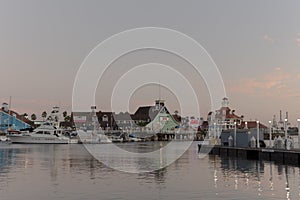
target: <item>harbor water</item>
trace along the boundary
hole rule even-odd
[[[241,199],[245,200],[260,199],[300,199],[300,171],[298,167],[285,165],[281,165],[266,161],[248,160],[210,155],[200,159],[198,152],[198,143],[194,142],[188,150],[176,161],[170,165],[157,171],[137,174],[118,171],[106,166],[91,156],[83,145],[74,144],[70,145],[19,145],[13,144],[0,146],[0,200],[36,199],[51,200],[60,199],[64,200],[75,199],[82,200],[86,199],[91,200],[97,199],[106,200],[126,199],[130,200],[149,199],[168,199],[172,200],[191,199]],[[130,145],[138,151],[142,148],[153,148],[153,143],[126,143],[121,145]],[[124,162],[129,158],[123,157]],[[141,162],[140,166],[146,164]]]

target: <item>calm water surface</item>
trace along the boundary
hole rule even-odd
[[[29,199],[33,200],[74,199],[82,200],[107,199],[111,200],[124,199],[168,199],[172,200],[195,199],[265,199],[299,199],[300,186],[299,177],[300,172],[298,167],[279,165],[269,162],[243,160],[228,158],[221,158],[217,156],[210,156],[200,159],[197,150],[196,141],[187,152],[173,164],[161,170],[149,173],[137,174],[131,174],[110,169],[93,158],[82,145],[16,145],[0,146],[0,200],[8,200]],[[145,144],[139,143],[126,145],[134,145],[134,148],[145,148]]]

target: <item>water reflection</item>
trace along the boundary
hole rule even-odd
[[[300,171],[298,167],[285,165],[279,165],[272,162],[264,161],[237,159],[228,157],[210,156],[200,159],[197,152],[197,144],[193,144],[189,150],[179,159],[169,166],[149,173],[131,174],[117,171],[94,159],[82,145],[13,145],[0,149],[0,195],[2,200],[21,199],[50,199],[99,199],[101,193],[101,199],[223,199],[255,199],[259,198],[266,199],[298,199],[300,195]],[[145,164],[143,160],[136,162],[140,165]],[[158,156],[162,157],[166,154],[161,151]],[[124,165],[127,160],[124,157]]]
[[[249,187],[252,187],[252,189],[256,189],[257,196],[261,196],[263,195],[267,197],[281,196],[285,193],[284,198],[288,199],[292,199],[296,197],[299,198],[300,194],[299,189],[300,189],[299,176],[300,171],[298,167],[291,166],[285,165],[277,165],[272,162],[264,161],[251,160],[237,159],[228,157],[210,156],[210,163],[214,170],[213,181],[214,179],[214,188],[219,188],[221,186],[225,188],[244,191],[245,190],[249,190]],[[291,179],[293,180],[291,184]],[[243,183],[242,185],[238,183]],[[298,171],[298,174],[295,172]]]
[[[135,143],[133,146],[129,143],[122,144],[123,148],[120,149],[119,146],[107,144],[100,145],[90,144],[86,144],[85,147],[95,158],[102,162],[107,166],[120,171],[134,173],[139,173],[152,171],[163,168],[170,165],[189,149],[191,142],[189,141],[181,141],[179,142],[172,142],[165,146],[163,142],[143,143]],[[129,152],[124,150],[126,145],[130,146],[131,151]],[[144,144],[152,144],[146,146]],[[131,153],[133,152],[141,152],[139,153]],[[161,147],[158,150],[157,147]]]

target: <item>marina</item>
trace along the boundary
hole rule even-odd
[[[181,1],[177,0],[153,1],[55,0],[2,0],[0,8],[0,194],[0,200],[283,200],[300,200],[300,111],[299,107],[300,93],[300,1],[238,1],[234,0],[218,1]]]

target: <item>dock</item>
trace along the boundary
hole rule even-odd
[[[283,164],[300,166],[300,151],[296,149],[290,150],[279,149],[265,148],[248,148],[238,147],[218,146],[214,146],[204,145],[198,144],[198,151],[199,153],[201,148],[201,152],[205,152],[211,155],[217,155],[227,157],[233,157],[245,159],[258,160],[273,161],[276,163]]]

